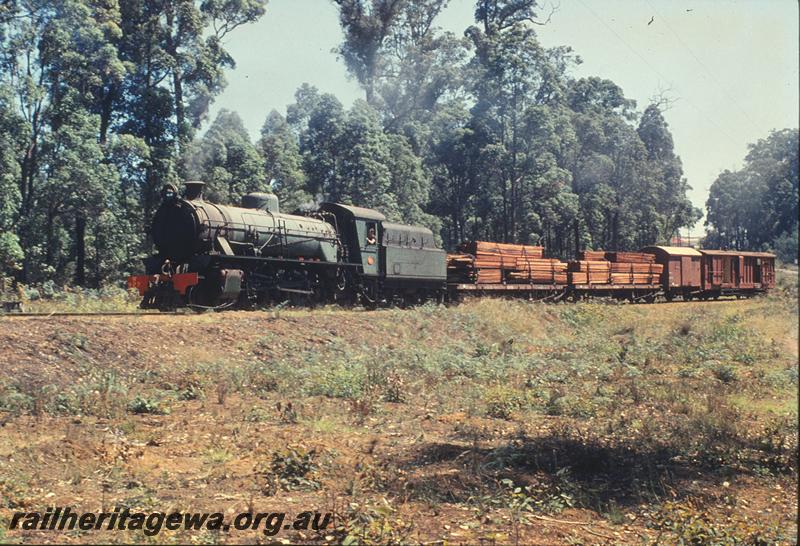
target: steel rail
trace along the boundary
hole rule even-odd
[[[144,311],[140,312],[16,312],[0,313],[0,318],[51,317],[91,317],[95,316],[99,317],[110,316],[167,316],[184,315],[191,316],[196,313],[170,311]]]

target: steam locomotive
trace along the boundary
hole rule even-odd
[[[503,270],[496,271],[499,280],[488,283],[448,277],[447,253],[435,246],[433,233],[428,228],[388,222],[383,214],[375,210],[337,203],[322,203],[317,210],[303,215],[281,213],[276,195],[265,193],[245,194],[239,207],[216,204],[203,200],[203,182],[187,182],[184,195],[179,196],[175,187],[167,187],[153,220],[151,232],[157,253],[145,260],[146,275],[130,276],[127,284],[142,294],[142,308],[170,309],[186,306],[198,309],[249,308],[283,302],[306,305],[322,303],[359,304],[370,307],[387,304],[412,304],[427,300],[457,300],[462,294],[523,296],[532,299],[574,299],[601,297],[651,302],[658,298],[692,300],[725,296],[748,297],[766,291],[775,286],[775,256],[769,253],[693,249],[682,247],[653,246],[642,249],[662,271],[646,283],[593,282],[589,275],[581,282],[557,281],[555,274],[550,283],[517,282]]]
[[[335,203],[323,203],[316,212],[303,215],[281,213],[275,194],[253,193],[244,196],[239,207],[214,204],[203,199],[204,182],[188,182],[182,198],[172,186],[164,191],[162,203],[154,216],[151,232],[157,253],[145,260],[146,275],[129,277],[129,287],[138,289],[143,296],[142,307],[164,309],[185,306],[200,308],[250,307],[286,301],[307,304],[331,302],[375,306],[382,302],[414,303],[426,299],[443,299],[446,291],[446,253],[434,245],[433,233],[427,228],[388,222],[384,215],[374,210]]]

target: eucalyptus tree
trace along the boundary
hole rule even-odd
[[[25,255],[19,240],[15,227],[19,220],[22,200],[19,182],[21,170],[18,162],[27,143],[25,122],[14,106],[11,91],[5,83],[0,88],[0,275],[14,273],[20,269]]]
[[[542,212],[555,210],[546,204],[547,200],[554,199],[563,191],[568,191],[569,175],[557,162],[555,154],[564,124],[556,121],[565,98],[566,68],[576,61],[569,48],[545,49],[538,41],[531,23],[536,20],[535,2],[499,1],[478,1],[476,9],[476,24],[465,31],[473,44],[474,55],[470,63],[470,89],[475,99],[470,125],[481,138],[477,152],[482,161],[478,175],[478,190],[482,195],[484,233],[508,241],[533,242],[543,236],[545,227]],[[557,221],[551,217],[547,223],[552,224]]]
[[[376,88],[387,67],[385,48],[403,8],[411,0],[333,0],[339,9],[340,24],[346,38],[337,50],[351,73],[355,76],[364,89],[367,102],[376,107],[378,98]]]
[[[312,198],[306,187],[306,176],[302,169],[302,158],[297,137],[287,122],[284,116],[274,109],[268,114],[261,130],[261,137],[257,144],[258,151],[262,158],[265,177],[271,184],[271,188],[279,197],[282,209],[292,211],[302,207],[312,205]]]
[[[287,108],[287,122],[297,134],[303,169],[307,178],[307,189],[313,196],[328,196],[336,193],[341,175],[341,144],[346,114],[341,102],[333,95],[319,92],[316,88],[304,84],[295,94],[296,102]]]
[[[784,235],[797,237],[798,207],[800,200],[798,193],[798,151],[800,147],[798,140],[800,133],[797,129],[785,129],[772,132],[766,137],[750,145],[746,159],[746,170],[752,177],[763,181],[764,191],[760,203],[761,230],[758,243],[767,244]]]
[[[644,195],[651,196],[647,203],[649,213],[643,215],[638,230],[638,242],[640,246],[656,241],[666,243],[682,227],[691,225],[701,217],[701,211],[692,205],[686,194],[691,188],[683,174],[681,159],[675,154],[672,134],[658,104],[649,104],[640,118],[637,132],[647,151],[647,160],[646,171],[643,178],[646,182],[641,189]]]
[[[69,270],[73,271],[75,283],[85,283],[87,226],[91,221],[96,204],[101,203],[114,179],[102,161],[103,152],[99,142],[102,135],[97,103],[108,83],[121,81],[126,71],[113,42],[119,37],[119,13],[113,4],[74,0],[51,1],[40,0],[8,4],[10,17],[5,21],[0,52],[3,84],[15,91],[15,105],[25,125],[26,144],[19,159],[20,169],[18,182],[21,199],[17,233],[27,251],[22,276],[34,279],[49,275],[63,278]]]
[[[206,192],[209,199],[216,202],[238,205],[243,195],[253,191],[269,191],[269,181],[265,178],[263,162],[256,147],[251,141],[239,114],[222,108],[203,137],[197,142],[187,154],[187,169],[190,179],[201,179],[207,183]]]
[[[706,204],[706,245],[744,249],[776,249],[783,260],[792,261],[797,260],[798,213],[798,129],[786,129],[772,132],[766,137],[750,145],[743,169],[736,171],[723,171],[711,186]]]
[[[225,35],[239,25],[255,20],[264,12],[264,0],[125,0],[29,0],[3,2],[0,8],[0,84],[13,97],[6,104],[23,123],[19,134],[25,143],[15,152],[19,171],[8,169],[16,183],[14,234],[26,251],[20,278],[34,282],[50,276],[59,281],[71,276],[76,283],[97,283],[117,262],[116,258],[100,263],[121,237],[110,234],[111,226],[137,230],[126,235],[134,241],[153,211],[161,184],[175,179],[183,164],[177,157],[203,119],[211,99],[224,87],[223,70],[234,63],[221,44]],[[124,202],[128,225],[115,217]],[[122,253],[137,255],[148,245],[145,239],[139,251]],[[131,210],[143,210],[139,218],[132,218]],[[118,153],[121,148],[136,153]],[[134,156],[147,160],[128,161]]]

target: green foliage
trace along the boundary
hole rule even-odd
[[[772,241],[772,246],[779,259],[787,263],[794,263],[800,255],[800,250],[798,247],[798,233],[800,227],[797,223],[790,230],[776,237]]]
[[[268,421],[270,416],[268,412],[261,408],[257,406],[252,406],[242,419],[246,422],[255,423],[260,423]]]
[[[0,271],[7,272],[13,272],[19,270],[25,255],[21,247],[17,235],[11,232],[2,232],[0,235]]]
[[[386,498],[382,498],[378,503],[350,502],[337,517],[336,533],[342,537],[340,543],[344,546],[392,544],[402,544],[410,542],[410,538],[414,528],[413,523],[402,518]]]
[[[528,521],[527,516],[532,512],[559,513],[565,509],[576,505],[575,493],[576,487],[572,483],[569,469],[565,467],[556,471],[554,480],[550,483],[537,486],[530,486],[520,487],[515,485],[511,479],[501,479],[501,484],[505,490],[506,501],[513,514],[523,523]]]
[[[23,145],[24,131],[24,121],[13,109],[13,100],[10,87],[0,84],[0,275],[18,270],[21,266],[24,257],[24,253],[20,245],[18,236],[13,229],[14,225],[18,218],[19,210],[22,203],[22,196],[18,183],[21,172],[17,159]]]
[[[318,378],[318,382],[311,384],[307,386],[310,395],[322,395],[337,398],[357,398],[363,394],[367,378],[367,372],[362,362],[349,362],[345,361],[336,363],[332,365],[322,372],[322,376]]]
[[[713,370],[714,376],[718,379],[724,383],[731,383],[737,381],[738,377],[735,368],[729,365],[724,365],[722,364],[717,366]]]
[[[271,183],[272,189],[278,197],[282,210],[289,212],[293,211],[303,206],[308,206],[312,196],[306,191],[306,176],[302,169],[302,160],[297,139],[284,117],[278,112],[274,110],[268,114],[261,131],[261,138],[257,146],[264,163],[265,179]]]
[[[337,146],[339,153],[339,177],[329,191],[330,198],[334,200],[383,210],[388,217],[398,218],[398,204],[395,196],[390,193],[389,151],[387,135],[383,132],[377,112],[364,101],[356,101],[346,118],[342,127],[341,137]]]
[[[710,247],[749,249],[771,248],[777,251],[782,260],[792,263],[797,260],[798,214],[798,152],[800,132],[795,128],[771,132],[768,137],[750,145],[750,150],[745,159],[745,166],[741,170],[733,172],[727,170],[720,174],[711,187],[706,205],[707,211],[707,232],[706,245]]]
[[[35,286],[20,285],[21,299],[26,310],[30,312],[44,313],[49,312],[94,312],[135,311],[141,298],[137,293],[124,290],[115,286],[104,286],[98,289],[82,288],[57,287],[50,281],[41,285]]]
[[[271,112],[265,124],[260,145],[269,169],[277,169],[276,190],[292,203],[310,194],[320,199],[360,205],[379,209],[392,220],[419,223],[438,231],[439,223],[435,217],[425,211],[430,191],[430,182],[421,158],[415,153],[407,137],[386,132],[382,126],[379,112],[364,101],[357,101],[349,111],[345,111],[337,99],[331,95],[318,93],[318,89],[305,85],[296,92],[296,103],[288,107],[287,122],[299,137],[293,137],[288,131],[279,114]],[[298,139],[304,175],[296,171],[297,159],[293,138]],[[301,186],[305,177],[306,186]]]
[[[162,400],[140,396],[136,396],[128,405],[128,411],[137,414],[145,414],[164,415],[170,412],[169,408],[165,406]]]
[[[788,539],[780,529],[755,522],[748,523],[740,522],[734,525],[727,524],[712,517],[701,508],[689,502],[666,502],[650,519],[650,525],[659,532],[654,543],[695,544],[712,545],[749,544],[757,545],[778,543]]]
[[[395,182],[391,191],[404,219],[439,228],[446,246],[470,237],[546,244],[553,254],[565,256],[584,246],[626,249],[668,240],[681,227],[692,224],[699,216],[686,197],[687,185],[666,123],[657,105],[649,105],[636,128],[631,123],[636,120],[635,106],[613,82],[596,78],[570,80],[566,71],[580,61],[568,47],[542,48],[528,22],[537,18],[536,2],[476,2],[476,25],[467,29],[465,41],[439,30],[434,23],[444,4],[439,2],[404,2],[337,0],[344,39],[338,51],[350,71],[364,88],[367,102],[383,115],[385,132],[408,138],[409,151],[392,145],[391,161],[403,158],[403,169],[390,164],[391,173],[402,173],[403,192]],[[370,182],[358,181],[370,190],[362,197],[369,203],[371,188],[382,184],[384,173],[359,159],[360,172],[370,172]],[[369,157],[383,158],[383,147],[375,144],[367,148]],[[380,203],[390,215],[396,214],[391,199]],[[473,57],[468,59],[466,40],[472,43]],[[440,225],[423,215],[432,213],[439,217]],[[422,170],[415,167],[415,155],[421,159]]]
[[[256,473],[266,475],[277,480],[281,488],[287,491],[300,490],[319,490],[320,484],[310,476],[318,470],[317,455],[315,450],[306,450],[301,447],[290,447],[284,450],[273,452],[270,463],[256,467]]]
[[[30,410],[33,406],[33,401],[32,397],[21,390],[19,385],[3,382],[0,386],[0,409],[11,414],[19,414]]]
[[[212,202],[227,203],[238,205],[243,195],[256,191],[269,191],[268,180],[265,179],[262,161],[255,146],[251,142],[241,119],[237,113],[222,109],[218,114],[211,126],[199,142],[195,143],[188,155],[188,175],[190,179],[201,179],[207,183],[206,195]]]
[[[203,385],[199,382],[195,381],[191,381],[186,383],[184,387],[178,391],[177,398],[180,400],[196,400],[205,398],[205,393],[203,389]]]
[[[380,209],[392,220],[429,226],[448,248],[468,237],[545,244],[552,255],[566,257],[583,247],[629,249],[664,241],[700,216],[685,196],[688,188],[663,110],[655,103],[640,111],[614,82],[597,77],[573,78],[570,70],[581,61],[568,46],[545,48],[529,23],[543,19],[535,2],[527,0],[476,1],[475,23],[462,34],[444,31],[435,24],[448,3],[434,0],[335,0],[344,37],[337,51],[366,96],[346,110],[336,97],[303,84],[285,114],[270,112],[254,145],[237,113],[221,110],[205,134],[195,138],[214,98],[225,86],[224,71],[235,64],[222,43],[237,27],[258,20],[264,13],[266,0],[230,0],[97,3],[86,0],[45,0],[28,4],[10,3],[5,9],[0,44],[0,272],[27,283],[67,282],[96,287],[140,270],[140,259],[151,252],[147,230],[164,184],[195,178],[206,181],[209,199],[234,204],[249,191],[275,191],[287,212],[325,199]],[[708,199],[709,240],[719,245],[773,247],[788,261],[797,255],[797,132],[779,131],[752,147],[742,172],[721,174]]]
[[[21,282],[70,281],[87,287],[115,281],[140,267],[139,259],[151,251],[144,231],[155,209],[160,188],[184,169],[180,158],[205,115],[211,100],[225,85],[223,70],[234,63],[221,44],[226,34],[241,25],[258,19],[264,12],[265,0],[226,0],[202,2],[171,0],[154,4],[137,0],[118,3],[81,0],[46,0],[29,3],[5,3],[0,40],[0,273],[12,272]],[[251,146],[231,146],[229,163],[237,165],[236,177],[258,177],[260,161]]]
[[[486,405],[487,416],[503,419],[509,419],[513,413],[523,408],[526,402],[525,394],[509,386],[500,385],[487,389],[484,395],[484,401]]]

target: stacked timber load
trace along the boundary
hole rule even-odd
[[[578,252],[578,261],[599,261],[606,260],[606,252],[602,250],[585,250]]]
[[[554,259],[536,259],[525,257],[518,257],[516,263],[516,269],[509,272],[507,276],[509,281],[518,282],[522,281],[526,282],[542,284],[566,284],[567,280],[567,263]]]
[[[448,255],[448,278],[460,282],[473,282],[479,284],[498,284],[504,281],[503,271],[514,271],[518,269],[517,263],[518,259],[531,260],[540,260],[543,256],[543,247],[479,241],[471,241],[460,244],[458,248],[459,254]]]
[[[568,268],[568,276],[570,284],[608,284],[611,279],[611,263],[605,260],[577,260],[569,263]]]
[[[474,256],[467,254],[447,254],[447,275],[448,279],[457,282],[466,282],[471,283],[475,281]]]
[[[624,262],[611,262],[611,280],[613,284],[657,284],[663,269],[663,265],[652,263]]]
[[[657,284],[663,269],[662,265],[655,263],[655,256],[649,253],[631,252],[607,252],[600,250],[586,250],[579,253],[579,260],[570,263],[569,272],[569,282],[575,284],[622,284],[626,285],[639,284]]]
[[[475,267],[479,269],[489,268],[510,269],[516,269],[516,262],[518,257],[525,257],[539,259],[543,257],[543,247],[539,246],[535,246],[476,241],[469,241],[461,244],[458,249],[460,252],[470,254],[475,257]]]
[[[655,263],[655,255],[647,253],[635,252],[605,252],[604,258],[610,262],[621,263],[641,263],[648,264]]]

